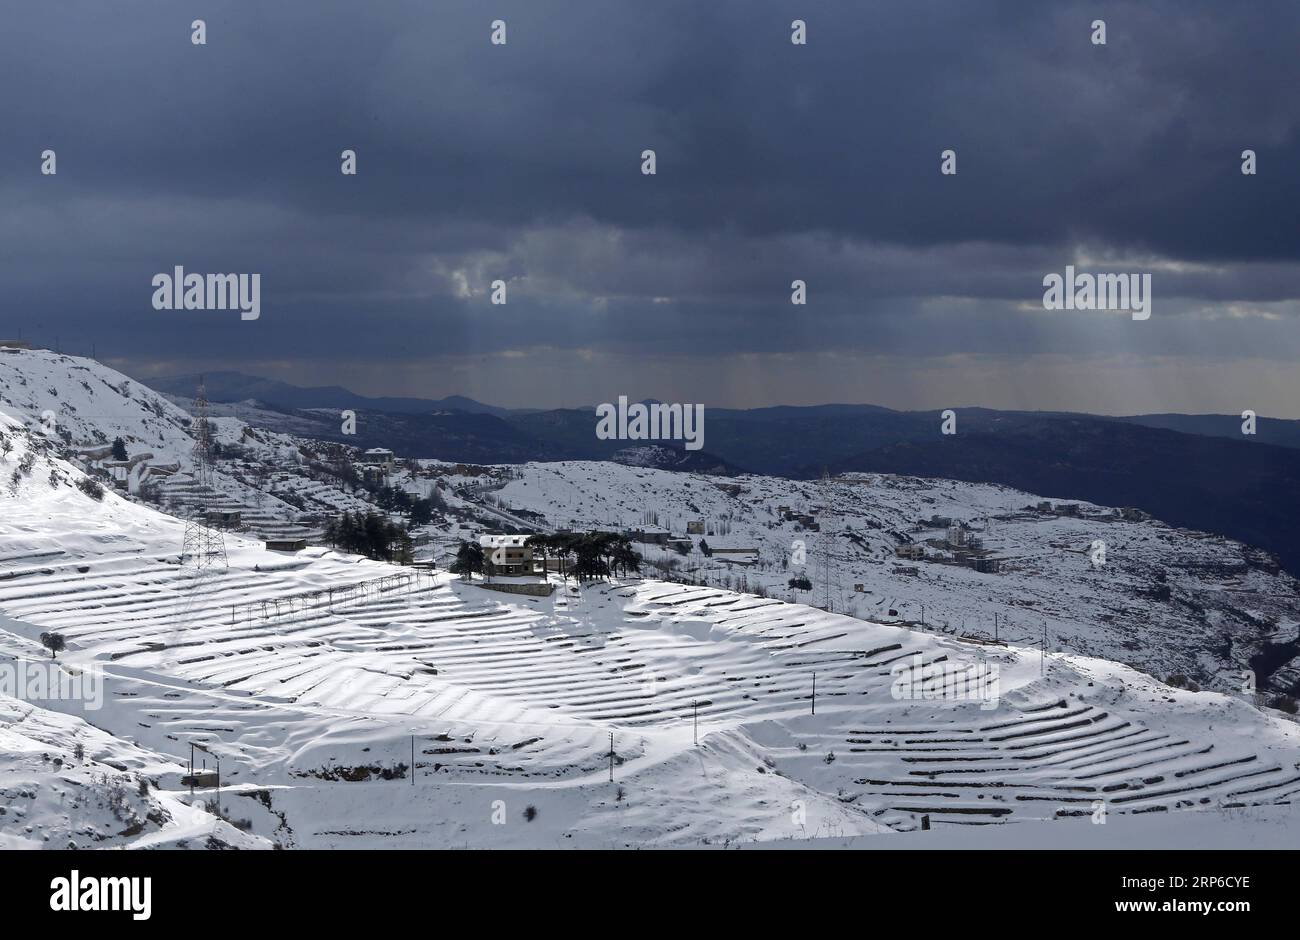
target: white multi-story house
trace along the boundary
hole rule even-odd
[[[485,567],[491,564],[490,573],[505,576],[530,575],[534,573],[533,549],[526,543],[528,535],[482,535],[478,541],[483,551]]]
[[[392,450],[385,448],[370,448],[361,455],[360,462],[364,465],[381,467],[387,473],[392,471],[395,460],[395,456]]]

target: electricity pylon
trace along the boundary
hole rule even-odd
[[[186,521],[181,558],[182,565],[192,558],[194,566],[199,569],[220,565],[228,568],[228,563],[224,541],[224,533],[205,524],[205,515],[213,489],[212,440],[204,382],[200,376],[195,403],[194,477],[197,485],[199,504]]]

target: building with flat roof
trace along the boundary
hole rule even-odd
[[[657,526],[647,525],[625,530],[624,535],[631,540],[643,544],[667,544],[670,538],[670,533],[667,529]]]
[[[531,546],[527,544],[528,535],[481,535],[478,543],[483,551],[484,563],[489,573],[506,576],[530,575],[535,573],[535,565]]]
[[[360,463],[369,466],[381,466],[387,471],[391,471],[395,461],[394,452],[389,448],[369,448],[360,456]]]
[[[306,549],[308,541],[304,538],[276,538],[274,539],[266,539],[264,543],[267,550],[296,552]]]

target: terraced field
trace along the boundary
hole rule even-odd
[[[1097,660],[941,637],[746,594],[646,580],[582,585],[557,580],[551,598],[506,595],[442,574],[423,574],[320,549],[285,556],[228,535],[229,566],[198,569],[178,563],[183,523],[109,494],[97,503],[70,486],[49,486],[38,472],[0,516],[0,655],[37,662],[41,631],[58,631],[69,643],[60,660],[72,668],[103,667],[108,698],[103,710],[78,715],[122,742],[161,756],[160,787],[181,794],[179,770],[193,743],[220,766],[232,799],[242,796],[257,834],[286,845],[443,845],[590,844],[657,845],[897,832],[935,826],[1045,821],[1106,812],[1111,820],[1157,812],[1294,804],[1300,791],[1300,733],[1295,725],[1222,694],[1175,691],[1134,670]],[[489,821],[503,803],[543,805],[545,822],[521,832]],[[80,702],[50,705],[73,713]]]
[[[1300,770],[1292,747],[1261,750],[1249,742],[1207,734],[1199,736],[1135,719],[1131,714],[1116,714],[1091,704],[1061,700],[1025,708],[994,723],[965,728],[941,720],[918,722],[908,727],[855,727],[847,721],[817,735],[820,743],[841,748],[836,765],[852,775],[848,785],[856,802],[875,807],[876,816],[896,828],[915,829],[924,814],[934,823],[975,824],[1016,819],[1158,812],[1195,807],[1236,808],[1293,801],[1300,792]]]

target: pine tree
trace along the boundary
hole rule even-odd
[[[457,552],[457,556],[449,570],[453,573],[461,574],[471,581],[475,572],[484,572],[484,556],[481,546],[473,542],[462,542]]]

